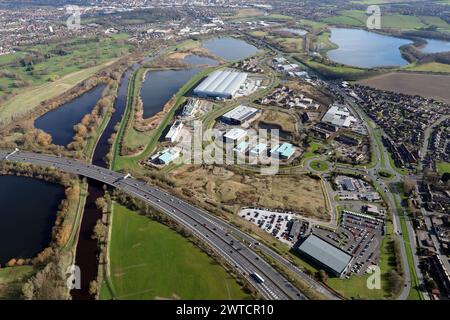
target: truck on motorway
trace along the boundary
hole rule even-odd
[[[261,277],[258,273],[254,272],[252,275],[253,278],[259,283],[264,283],[265,279],[264,281],[264,278]]]

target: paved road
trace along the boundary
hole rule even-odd
[[[221,256],[225,259],[249,280],[266,299],[288,299],[303,300],[308,299],[283,276],[255,252],[248,244],[251,244],[278,261],[303,278],[314,289],[322,293],[330,299],[338,299],[335,295],[325,287],[310,278],[294,265],[268,247],[260,244],[250,236],[220,219],[208,213],[193,206],[188,203],[161,190],[131,177],[125,179],[125,175],[100,167],[75,160],[50,155],[25,152],[18,152],[8,156],[7,161],[26,162],[45,167],[51,166],[63,171],[94,179],[121,190],[148,203],[153,207],[166,214],[181,224],[206,243]],[[256,272],[265,279],[264,283],[258,283],[250,275]],[[5,151],[0,151],[0,159],[4,160],[9,153]]]

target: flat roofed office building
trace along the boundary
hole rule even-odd
[[[311,234],[298,248],[299,253],[305,256],[311,260],[317,263],[326,269],[333,274],[340,277],[346,270],[351,262],[353,257],[349,254],[313,234]]]
[[[239,128],[233,128],[224,134],[223,139],[224,137],[224,142],[229,143],[236,143],[243,139],[247,134],[248,133],[244,130]]]
[[[212,73],[197,86],[194,90],[194,94],[195,94],[201,97],[214,97],[218,98],[229,99],[233,98],[236,93],[245,82],[249,74],[232,70],[217,70]]]

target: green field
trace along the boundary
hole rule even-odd
[[[443,174],[444,173],[450,173],[450,163],[448,162],[437,162],[436,167],[437,165],[437,170],[438,172]]]
[[[315,160],[311,161],[310,165],[313,170],[320,171],[327,171],[329,167],[329,166],[328,162],[320,160]]]
[[[68,41],[22,48],[23,51],[0,57],[1,75],[0,80],[0,95],[6,102],[2,103],[0,117],[10,117],[11,115],[29,111],[41,102],[58,95],[95,73],[109,63],[129,52],[131,46],[125,43],[126,35],[121,34],[110,37],[75,38]]]
[[[441,29],[447,30],[450,26],[444,20],[437,18],[425,16],[415,16],[395,14],[393,15],[381,15],[381,27],[384,29],[394,29],[409,30],[422,28],[426,28],[430,26],[435,26]],[[336,25],[342,25],[360,27],[365,27],[368,16],[365,11],[359,10],[344,10],[339,12],[339,15],[326,18],[321,21],[326,23]]]
[[[407,70],[412,71],[435,72],[441,72],[450,73],[450,65],[436,62],[430,62],[432,63],[420,64],[415,64],[409,65],[403,69]]]
[[[113,297],[117,299],[161,299],[165,298],[196,299],[250,299],[251,297],[245,293],[232,277],[219,265],[193,244],[174,231],[165,226],[129,210],[122,206],[114,204],[112,235],[110,247],[110,268],[112,293],[108,290],[106,285],[102,286],[101,299],[107,299]]]
[[[74,87],[77,84],[88,78],[113,62],[113,61],[72,73],[63,77],[62,78],[51,83],[47,83],[30,89],[24,89],[22,93],[18,94],[9,100],[0,107],[0,120],[10,119],[14,115],[23,114],[36,108],[41,102],[55,97]]]

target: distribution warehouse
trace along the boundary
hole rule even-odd
[[[224,114],[221,118],[222,121],[233,125],[240,125],[244,123],[245,122],[249,122],[255,118],[259,113],[258,109],[242,105]]]
[[[340,249],[330,244],[329,243],[313,234],[312,234],[298,247],[298,251],[303,255],[310,259],[319,264],[335,275],[340,276],[345,272],[352,260],[352,256]]]
[[[212,73],[197,86],[194,90],[194,94],[195,94],[201,97],[213,97],[220,98],[229,99],[233,98],[236,93],[241,87],[245,82],[247,78],[247,73],[244,73],[231,70],[217,70]]]

